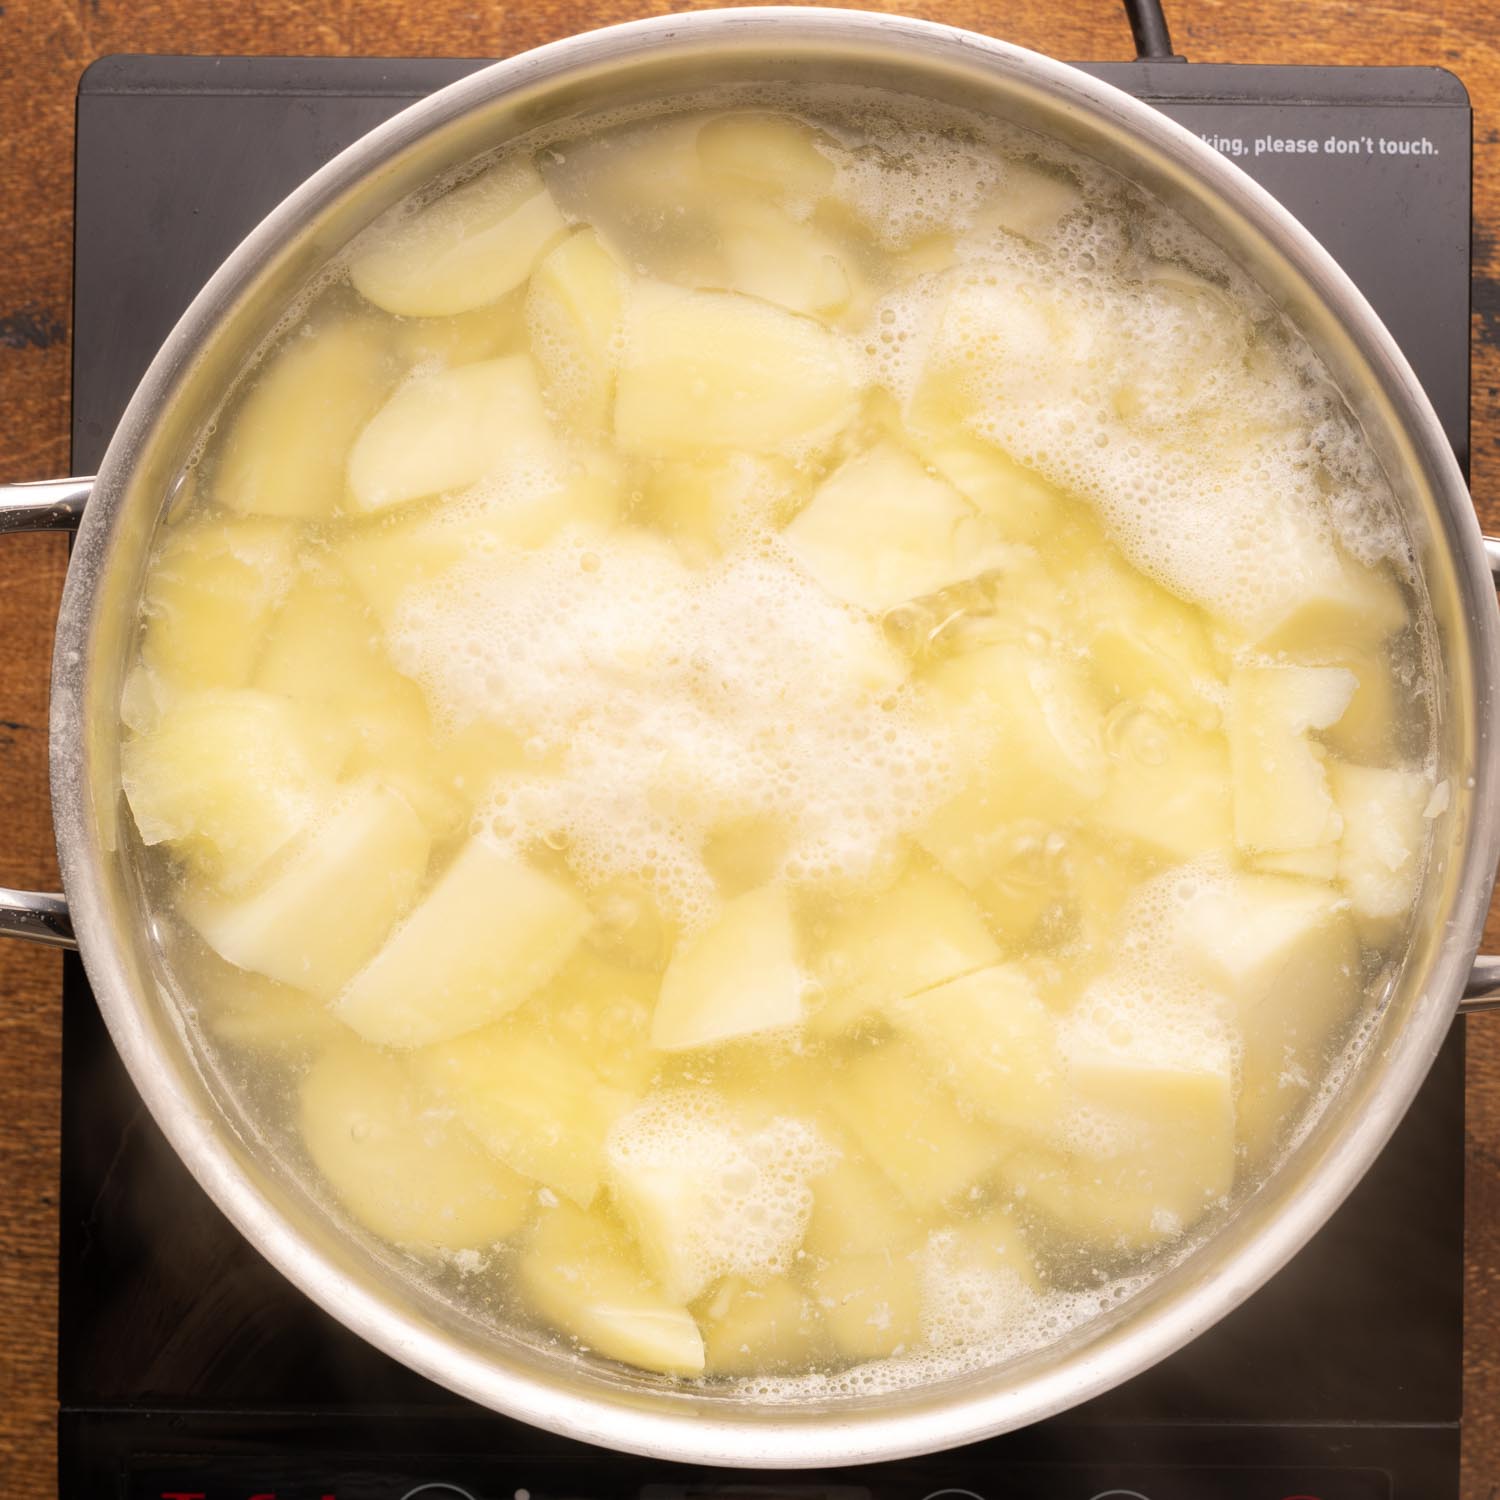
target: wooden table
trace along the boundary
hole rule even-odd
[[[575,31],[658,12],[697,9],[691,0],[539,0],[517,5],[459,0],[259,0],[243,5],[197,0],[4,0],[0,16],[0,478],[18,480],[67,473],[73,106],[79,73],[96,57],[114,52],[504,56]],[[1442,64],[1466,81],[1475,105],[1475,200],[1473,486],[1482,521],[1500,533],[1500,8],[1488,0],[1305,0],[1295,5],[1242,0],[1167,0],[1176,47],[1196,61],[1398,64]],[[59,960],[46,950],[0,945],[0,1496],[46,1496],[54,1488],[55,1337],[60,1009]],[[0,883],[52,887],[56,877],[46,790],[47,653],[66,558],[62,539],[44,536],[7,539],[0,576]],[[1500,1497],[1500,1024],[1473,1024],[1469,1055],[1468,1204],[1464,1500]],[[1115,0],[971,0],[881,5],[999,35],[1067,58],[1118,59],[1130,56],[1129,32]],[[1500,945],[1499,910],[1490,921],[1490,951]]]

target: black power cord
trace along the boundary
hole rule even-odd
[[[1122,0],[1136,48],[1137,61],[1186,61],[1181,55],[1174,52],[1167,23],[1160,0]]]

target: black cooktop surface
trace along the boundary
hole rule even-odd
[[[922,1500],[940,1491],[1000,1500],[1445,1500],[1457,1497],[1461,1364],[1463,1044],[1460,1024],[1392,1146],[1330,1224],[1284,1273],[1205,1336],[1133,1382],[1052,1422],[939,1457],[802,1476],[701,1471],[622,1457],[542,1435],[457,1399],[366,1346],[300,1296],[228,1225],[168,1149],[116,1060],[76,958],[65,967],[59,1493],[67,1500],[554,1500],[590,1495],[689,1500],[692,1495]],[[246,231],[310,170],[395,110],[480,65],[468,61],[108,58],[89,69],[78,95],[73,472],[91,472],[144,366],[200,284]],[[1427,386],[1461,461],[1467,462],[1470,163],[1470,108],[1461,84],[1439,69],[1328,69],[1115,63],[1091,69],[1166,110],[1258,178],[1312,228],[1373,300]]]

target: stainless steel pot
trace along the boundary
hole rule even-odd
[[[1436,418],[1401,354],[1359,293],[1310,236],[1255,184],[1186,131],[1122,93],[1049,59],[943,25],[856,12],[788,8],[711,12],[624,25],[551,45],[489,68],[412,107],[350,148],[293,194],[228,259],[171,334],[132,399],[96,480],[14,487],[0,495],[0,530],[79,526],[55,641],[50,747],[53,803],[66,897],[0,891],[0,931],[79,947],[107,1023],[141,1094],[180,1155],[221,1208],[277,1267],[334,1316],[398,1360],[475,1401],[575,1438],[677,1460],[768,1467],[864,1462],[940,1449],[1033,1422],[1117,1384],[1195,1337],[1257,1288],[1324,1223],[1386,1142],[1427,1071],[1463,997],[1500,992],[1500,959],[1475,959],[1500,846],[1494,718],[1500,644],[1490,567],[1500,568],[1500,544],[1481,539],[1464,484]],[[493,1333],[391,1275],[373,1252],[338,1226],[239,1114],[158,983],[151,928],[118,835],[118,706],[150,541],[190,450],[233,377],[304,282],[361,227],[417,185],[526,129],[577,113],[742,79],[872,84],[1007,116],[1059,137],[1148,187],[1230,251],[1297,322],[1341,385],[1405,504],[1442,648],[1438,734],[1453,801],[1438,823],[1415,942],[1357,1065],[1288,1161],[1210,1239],[1113,1312],[1056,1344],[1006,1366],[884,1396],[773,1406],[574,1360]]]

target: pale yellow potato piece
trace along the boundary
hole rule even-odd
[[[368,320],[349,318],[303,331],[281,346],[257,373],[231,422],[213,474],[213,497],[231,510],[250,514],[308,519],[326,517],[338,508],[344,496],[345,462],[357,435],[385,397],[396,375],[386,338]]]
[[[916,834],[916,840],[945,871],[965,884],[982,910],[992,933],[1003,945],[1024,947],[1036,936],[1039,926],[1065,906],[1070,892],[1065,841],[1053,826],[1035,819],[995,820],[982,789],[972,788],[948,801]]]
[[[806,1293],[787,1279],[778,1277],[758,1284],[731,1277],[711,1294],[699,1315],[705,1350],[705,1373],[712,1375],[755,1375],[802,1372],[817,1362],[824,1340],[819,1309]]]
[[[893,442],[882,440],[850,459],[821,484],[808,504],[786,527],[782,537],[795,558],[831,595],[877,615],[912,598],[932,593],[1003,564],[1012,553],[981,515],[945,480],[930,473],[919,460]]]
[[[755,297],[793,312],[833,322],[853,323],[869,305],[869,290],[856,266],[833,237],[773,203],[744,198],[717,205],[713,217],[725,270],[710,285]]]
[[[605,1219],[564,1204],[543,1212],[517,1263],[517,1281],[532,1310],[545,1322],[576,1339],[584,1349],[636,1367],[668,1375],[692,1377],[705,1372],[704,1341],[688,1308],[666,1297],[643,1270],[622,1234]]]
[[[547,1027],[556,1040],[588,1063],[607,1086],[636,1094],[643,1092],[658,1062],[650,1047],[651,1014],[660,983],[654,971],[634,971],[593,951],[586,943],[576,951],[556,977],[519,1012],[516,1020],[527,1018]]]
[[[1032,471],[1017,463],[1003,450],[956,427],[913,431],[920,456],[995,525],[1002,540],[1034,544],[1042,541],[1056,524],[1065,499],[1058,490]]]
[[[957,719],[960,749],[972,767],[963,797],[965,810],[950,815],[993,824],[1023,818],[1064,823],[1084,815],[1105,790],[1107,761],[1101,741],[1104,716],[1081,665],[1067,658],[1048,656],[1008,642],[1000,642],[941,662],[929,680],[938,704],[930,711]]]
[[[249,689],[211,689],[184,696],[166,709],[152,729],[125,742],[121,754],[123,787],[142,840],[149,845],[164,842],[209,880],[225,889],[242,888],[276,853],[309,828],[334,801],[334,780],[352,745],[349,730],[324,708]]]
[[[912,1038],[930,1068],[970,1112],[996,1124],[1019,1130],[1041,1130],[1056,1119],[1064,1104],[1064,1079],[1057,1051],[1057,1021],[1050,1009],[1039,999],[1029,978],[1018,966],[1006,964],[989,967],[887,1004],[884,1011],[898,1031]]]
[[[1387,565],[1369,568],[1334,550],[1315,581],[1289,601],[1289,607],[1259,639],[1266,649],[1295,653],[1307,651],[1325,653],[1336,647],[1357,651],[1377,649],[1408,622],[1409,614],[1401,589]]]
[[[795,1116],[776,1116],[759,1123],[706,1090],[691,1088],[658,1092],[616,1121],[606,1143],[606,1173],[612,1202],[629,1229],[647,1268],[669,1296],[690,1303],[724,1275],[741,1275],[756,1279],[786,1272],[803,1237],[813,1201],[807,1182],[833,1160],[813,1126]]]
[[[774,523],[805,498],[806,481],[789,460],[773,456],[727,452],[698,458],[671,460],[652,465],[645,478],[642,513],[671,538],[686,562],[696,566],[717,558],[757,527]]]
[[[1180,1235],[1229,1192],[1235,1175],[1235,1108],[1232,1058],[1228,1045],[1205,1039],[1191,1055],[1146,1031],[1119,1025],[1065,1036],[1062,1053],[1079,1115],[1062,1118],[1051,1140],[1055,1150],[1028,1147],[1007,1158],[1002,1171],[1028,1204],[1042,1210],[1071,1235],[1101,1242],[1139,1248]]]
[[[878,1359],[916,1348],[922,1341],[921,1298],[917,1261],[913,1252],[889,1248],[834,1261],[815,1272],[810,1279],[812,1294],[834,1346],[840,1354],[855,1360]]]
[[[891,1181],[912,1209],[925,1214],[992,1175],[1012,1139],[965,1116],[946,1091],[932,1080],[924,1058],[908,1042],[895,1041],[857,1057],[828,1077],[828,1103],[839,1123],[852,1135],[868,1159]]]
[[[368,513],[441,492],[462,490],[499,471],[553,471],[561,468],[560,448],[552,433],[530,360],[526,355],[512,355],[418,375],[400,387],[365,426],[348,457],[348,488],[353,507]]]
[[[533,273],[526,296],[525,315],[531,350],[538,365],[541,389],[548,406],[568,432],[596,434],[609,428],[629,274],[591,228],[586,228],[566,238],[550,252]]]
[[[347,1038],[347,1032],[316,997],[227,963],[196,943],[191,950],[171,952],[170,957],[192,1011],[211,1036],[237,1048],[282,1055],[277,1060],[321,1050],[334,1041]]]
[[[996,962],[1001,954],[971,896],[960,885],[939,872],[913,867],[884,892],[849,903],[826,922],[811,962],[827,993],[821,1004],[808,1017],[810,1029],[828,1036],[857,1024],[869,1011],[886,1003]]]
[[[379,623],[358,594],[346,585],[338,568],[328,565],[306,569],[286,596],[271,622],[253,680],[255,687],[282,694],[336,717],[352,742],[343,770],[344,776],[376,775],[406,796],[436,838],[456,833],[484,788],[484,779],[474,780],[464,751],[481,737],[473,730],[451,743],[434,733],[420,687],[396,671],[384,650]],[[488,745],[490,774],[523,758],[518,747],[493,734]]]
[[[197,687],[244,687],[251,675],[268,618],[292,579],[295,531],[285,519],[250,517],[219,517],[210,512],[167,527],[151,562],[144,585],[141,654],[156,707],[164,706],[177,694]]]
[[[1338,877],[1359,916],[1379,922],[1397,919],[1411,910],[1422,872],[1430,824],[1424,814],[1433,790],[1431,775],[1392,767],[1361,766],[1330,760],[1327,767],[1333,792],[1343,819],[1343,835],[1339,848]]]
[[[846,1257],[865,1255],[906,1241],[921,1224],[884,1174],[862,1158],[851,1143],[846,1143],[839,1161],[813,1183],[814,1203],[802,1247],[816,1261],[835,1261]]]
[[[1296,876],[1322,882],[1332,882],[1338,877],[1339,845],[1328,844],[1309,849],[1257,853],[1251,856],[1250,863],[1254,870],[1261,873]]]
[[[1061,578],[1088,649],[1094,678],[1112,701],[1126,700],[1147,705],[1206,731],[1220,727],[1222,688],[1202,614],[1129,566],[1113,549],[1100,548],[1087,553],[1076,566],[1065,569]]]
[[[352,1041],[336,1044],[314,1063],[301,1084],[297,1122],[308,1153],[344,1208],[365,1227],[389,1241],[421,1251],[482,1249],[508,1237],[524,1223],[533,1186],[484,1153],[459,1123],[436,1108],[399,1061]]]
[[[430,837],[405,797],[376,780],[366,779],[351,785],[333,809],[277,860],[269,876],[246,895],[224,899],[197,888],[183,891],[181,911],[215,951],[232,963],[324,998],[333,995],[374,951],[415,894],[426,867]]]
[[[591,914],[575,890],[532,866],[513,851],[481,834],[472,837],[414,910],[337,998],[336,1014],[365,1039],[385,1046],[414,1047],[448,1040],[502,1017],[555,975],[589,929]]]
[[[1084,207],[1083,194],[1075,180],[1065,173],[1022,161],[1007,162],[999,185],[989,200],[976,211],[974,228],[982,233],[998,229],[1030,240],[1045,241],[1067,215]]]
[[[616,1118],[634,1103],[633,1094],[607,1085],[572,1038],[529,1019],[518,1018],[412,1053],[412,1072],[434,1096],[453,1110],[485,1148],[508,1166],[585,1208],[593,1202],[603,1177],[605,1137]]]
[[[1358,683],[1353,674],[1340,667],[1274,666],[1238,668],[1230,674],[1230,706],[1227,724],[1233,786],[1235,841],[1241,848],[1258,851],[1307,849],[1338,841],[1342,821],[1328,786],[1322,750],[1308,735],[1335,723],[1347,707]]]
[[[1345,898],[1326,884],[1271,875],[1242,874],[1205,887],[1179,912],[1173,939],[1192,975],[1226,996],[1242,1045],[1238,1130],[1251,1160],[1261,1160],[1305,1103],[1327,1064],[1323,1054],[1336,1032],[1351,1019],[1363,994],[1358,941]]]
[[[857,364],[838,339],[820,324],[758,300],[729,292],[691,291],[653,281],[641,281],[629,293],[615,408],[615,436],[627,453],[669,456],[699,449],[733,449],[763,453],[798,453],[832,439],[854,415],[861,381]]]
[[[802,1019],[805,979],[799,963],[790,903],[784,885],[767,885],[729,900],[709,924],[679,941],[664,974],[652,1024],[651,1044],[660,1050],[673,1051],[710,1046],[738,1038],[797,1027]]]
[[[1397,727],[1405,708],[1398,700],[1397,678],[1390,652],[1382,647],[1328,658],[1323,664],[1339,666],[1353,673],[1358,684],[1347,708],[1337,721],[1321,733],[1321,737],[1333,752],[1347,760],[1360,764],[1377,765],[1394,760],[1397,747]]]
[[[377,228],[350,265],[350,281],[366,299],[390,313],[417,317],[451,316],[498,300],[525,280],[538,260],[566,231],[567,225],[531,163],[511,160],[487,171],[422,208]]]
[[[524,335],[524,288],[519,287],[499,301],[451,316],[400,319],[391,332],[396,353],[406,371],[430,362],[442,366],[458,366],[516,351]]]
[[[1092,813],[1103,830],[1128,838],[1166,860],[1181,861],[1232,847],[1234,833],[1229,751],[1223,736],[1164,720],[1147,711],[1127,712],[1128,717],[1105,732],[1114,749],[1106,789]]]
[[[780,114],[748,111],[720,115],[703,123],[696,135],[697,154],[705,178],[714,189],[748,191],[772,197],[793,199],[804,205],[830,191],[836,174],[835,160],[820,145],[819,133],[801,121]]]
[[[461,505],[417,506],[412,512],[380,516],[346,533],[334,547],[336,559],[384,629],[390,631],[412,590],[438,581],[452,568],[474,557],[541,545],[571,525],[590,533],[613,524],[620,511],[618,475],[609,464],[573,461],[555,475],[497,497],[468,499]]]

